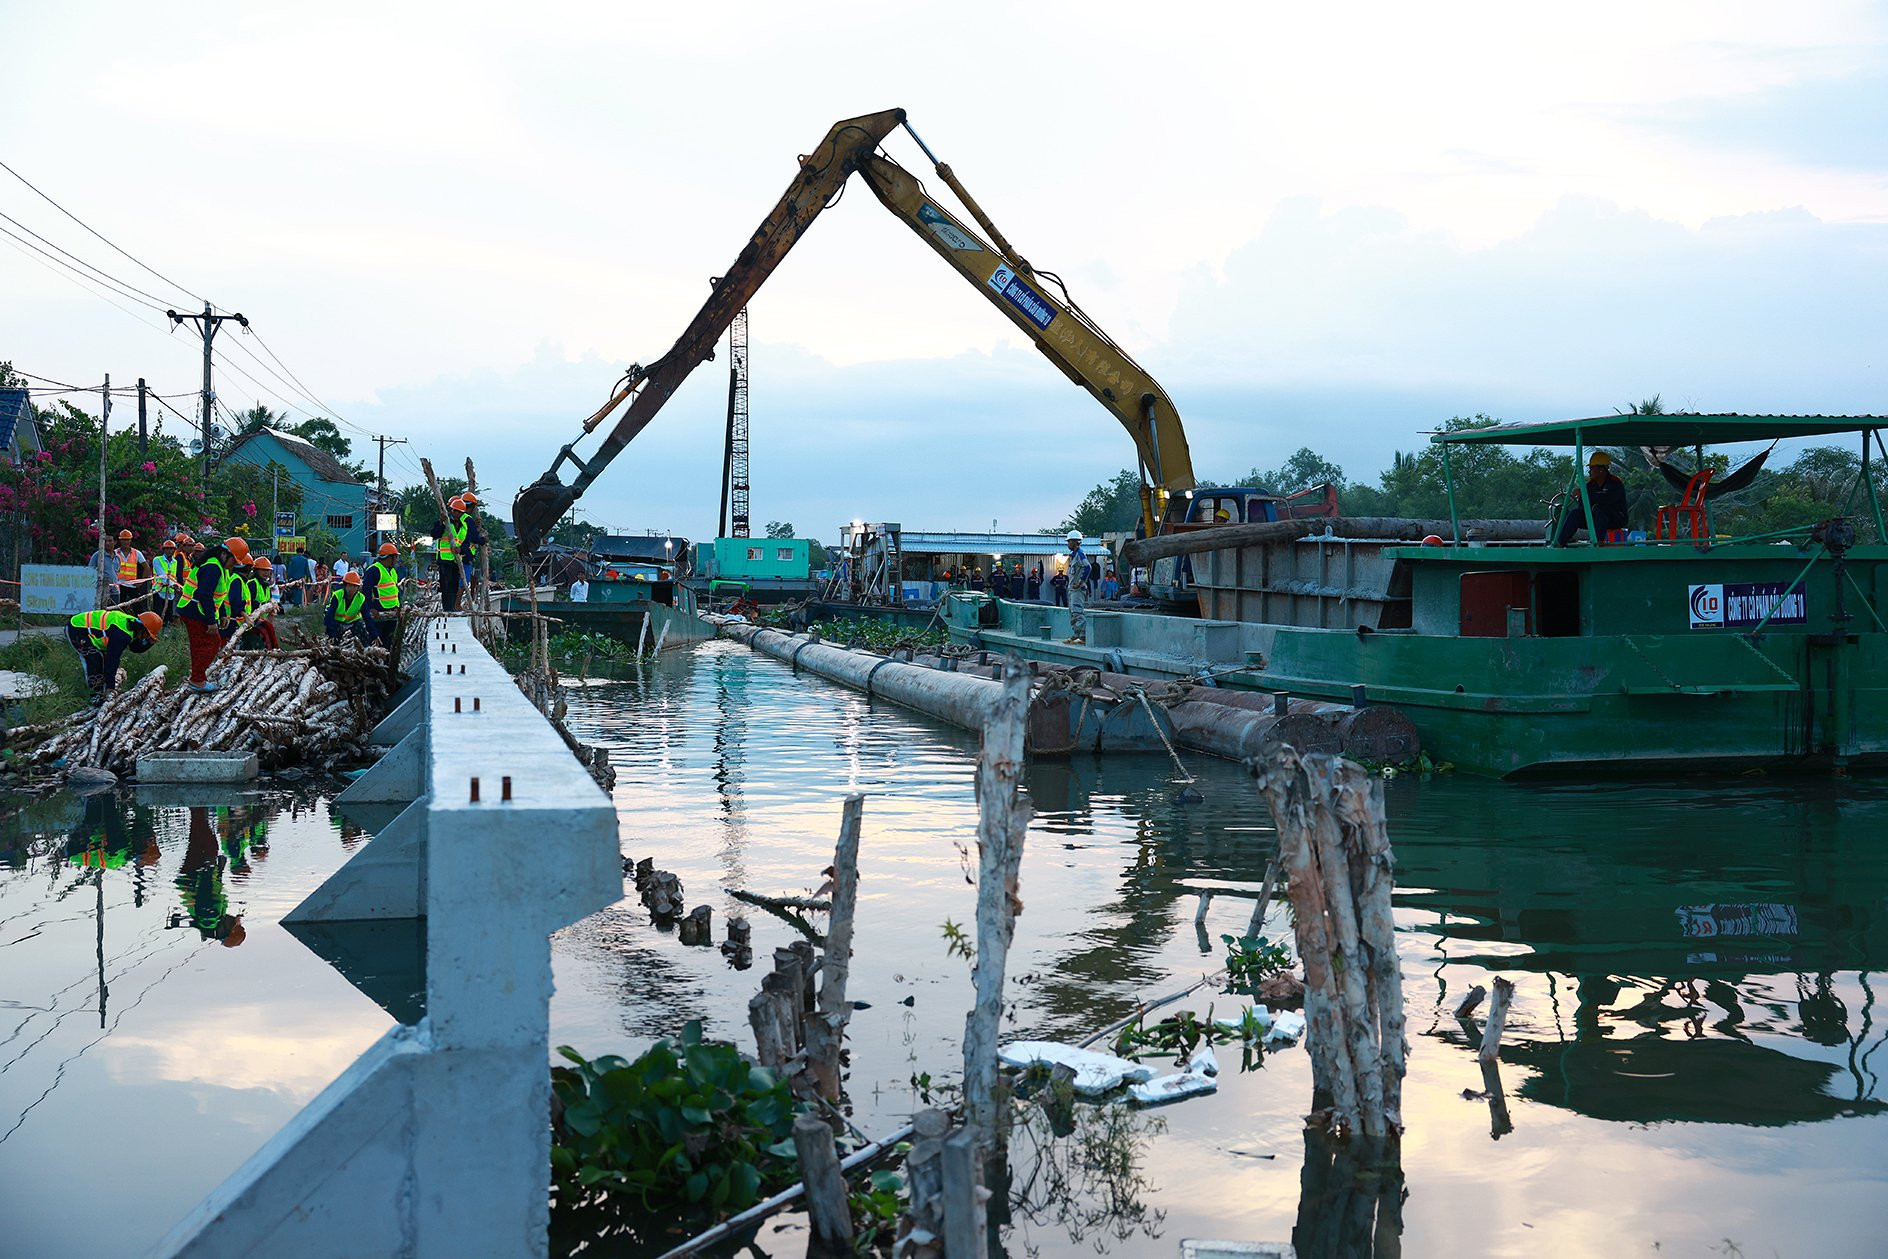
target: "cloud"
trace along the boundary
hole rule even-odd
[[[1888,113],[1888,74],[1875,69],[1832,77],[1815,78],[1775,85],[1737,95],[1693,99],[1634,113],[1627,123],[1715,148],[1762,153],[1806,165],[1845,168],[1877,173],[1888,166],[1888,131],[1881,122]]]

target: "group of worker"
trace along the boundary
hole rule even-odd
[[[267,556],[251,556],[246,540],[234,537],[207,544],[181,532],[164,540],[150,563],[150,608],[141,612],[113,606],[72,616],[67,627],[68,641],[82,659],[88,687],[96,701],[113,689],[124,654],[149,651],[171,620],[181,619],[188,639],[190,666],[188,688],[202,693],[217,690],[206,672],[222,647],[241,630],[240,649],[274,649],[280,646],[270,609],[275,602],[274,566]],[[365,574],[349,572],[329,600],[323,621],[330,639],[353,637],[364,643],[393,644],[400,608],[397,545],[386,541]],[[142,560],[125,529],[113,554],[118,563],[116,589],[125,589]],[[143,597],[135,595],[129,607],[135,609]]]

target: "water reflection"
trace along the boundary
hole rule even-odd
[[[276,929],[278,918],[346,858],[321,800],[278,793],[197,803],[151,788],[39,800],[0,816],[0,1180],[8,1256],[141,1253],[377,1036],[387,1022],[324,964]],[[110,1211],[72,1213],[68,1191],[73,1168],[92,1167],[106,1150],[111,1162],[140,1167],[138,1177],[113,1179]]]
[[[1414,1052],[1405,1109],[1424,1154],[1400,1166],[1301,1134],[1312,1097],[1302,1053],[1272,1054],[1264,1071],[1222,1078],[1220,1096],[1170,1108],[1144,1162],[1148,1207],[1168,1212],[1162,1240],[1098,1238],[1117,1253],[1148,1253],[1178,1235],[1303,1241],[1305,1254],[1336,1254],[1409,1253],[1539,1253],[1591,1244],[1580,1220],[1683,1219],[1698,1247],[1735,1235],[1747,1249],[1860,1254],[1839,1222],[1888,1197],[1879,1158],[1845,1158],[1840,1177],[1818,1173],[1818,1150],[1883,1149],[1881,1019],[1872,990],[1888,934],[1888,789],[1876,784],[1756,780],[1623,788],[1495,783],[1446,777],[1389,784],[1390,828],[1399,863],[1396,905]],[[939,924],[969,921],[974,900],[959,852],[975,828],[971,737],[791,672],[732,644],[709,644],[621,686],[590,688],[571,708],[584,738],[611,745],[627,852],[679,872],[695,902],[751,918],[757,955],[792,939],[792,929],[725,896],[726,888],[804,894],[828,860],[843,794],[867,792],[854,992],[870,1005],[854,1017],[848,1089],[856,1123],[882,1133],[918,1104],[912,1077],[950,1080],[970,989],[962,963],[945,955]],[[1218,963],[1220,935],[1244,931],[1274,838],[1250,779],[1230,763],[1188,759],[1204,799],[1180,798],[1164,757],[1031,763],[1024,782],[1035,812],[1024,864],[1008,1033],[1076,1038],[1194,980]],[[593,1052],[629,1052],[704,1015],[711,1034],[744,1041],[751,980],[653,930],[634,899],[560,936],[554,1034]],[[1498,973],[1519,985],[1498,1062],[1484,1073],[1452,1011],[1464,990]],[[1796,1241],[1766,1230],[1810,1184],[1831,1206]],[[1734,1124],[1776,1135],[1752,1176],[1722,1131]],[[1094,1252],[1062,1227],[1035,1229],[1028,1243],[1044,1255]],[[1482,1218],[1489,1194],[1513,1194],[1501,1224],[1464,1238],[1458,1221]],[[1668,1193],[1659,1174],[1621,1175],[1677,1158],[1689,1169]],[[1221,891],[1195,925],[1203,891]]]

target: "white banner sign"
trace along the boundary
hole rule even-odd
[[[98,575],[93,569],[83,566],[29,565],[21,566],[22,609],[28,613],[63,614],[70,615],[90,611],[95,607]]]

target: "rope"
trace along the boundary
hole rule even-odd
[[[1145,688],[1141,687],[1131,687],[1126,694],[1138,699],[1149,718],[1175,766],[1178,774],[1184,783],[1191,784],[1197,781],[1185,768],[1168,738],[1154,709]]]

